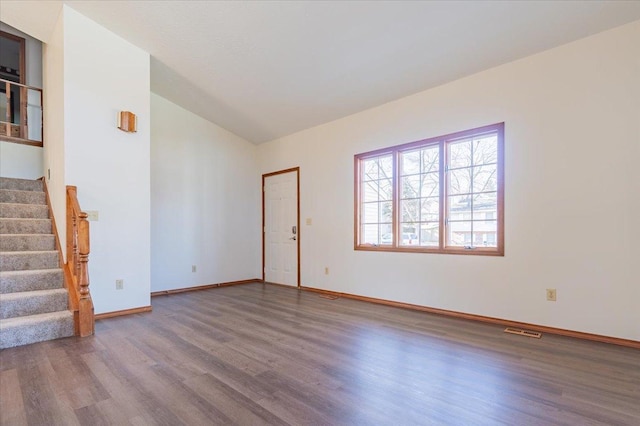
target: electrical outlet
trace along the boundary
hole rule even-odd
[[[327,267],[325,267],[325,272],[324,270],[325,275],[328,275],[329,273],[329,268]]]
[[[116,290],[122,290],[124,286],[123,281],[122,279],[118,279],[117,281],[116,279]]]
[[[192,273],[195,273],[197,269],[196,266],[197,265],[192,265]]]
[[[556,289],[546,289],[546,297],[547,301],[556,301]]]

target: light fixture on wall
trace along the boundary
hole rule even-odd
[[[135,114],[131,112],[127,111],[120,111],[118,115],[118,129],[127,132],[137,132],[137,118]]]

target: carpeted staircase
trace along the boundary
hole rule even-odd
[[[0,178],[0,349],[17,346],[74,335],[73,313],[68,310],[68,295],[63,283],[63,272],[59,265],[59,256],[56,250],[52,226],[44,191],[42,181],[5,178]]]

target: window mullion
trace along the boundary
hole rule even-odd
[[[393,208],[392,217],[392,247],[398,247],[398,239],[399,217],[400,211],[399,190],[400,180],[398,176],[399,172],[399,158],[398,151],[394,150],[392,153],[392,210]]]
[[[445,223],[446,219],[446,210],[447,206],[446,197],[446,184],[447,186],[445,165],[449,161],[445,158],[446,154],[445,140],[439,142],[439,207],[440,211],[439,220],[439,249],[442,250],[446,247],[446,240],[447,224]]]
[[[470,150],[471,154],[470,163],[470,182],[469,186],[470,190],[470,215],[471,224],[470,222],[471,236],[470,247],[474,247],[475,236],[474,233],[474,176],[475,171],[474,164],[474,156],[475,152],[474,147],[474,138],[471,139]]]

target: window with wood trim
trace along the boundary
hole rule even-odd
[[[356,155],[355,162],[355,249],[362,250],[504,255],[504,123],[487,126]]]

